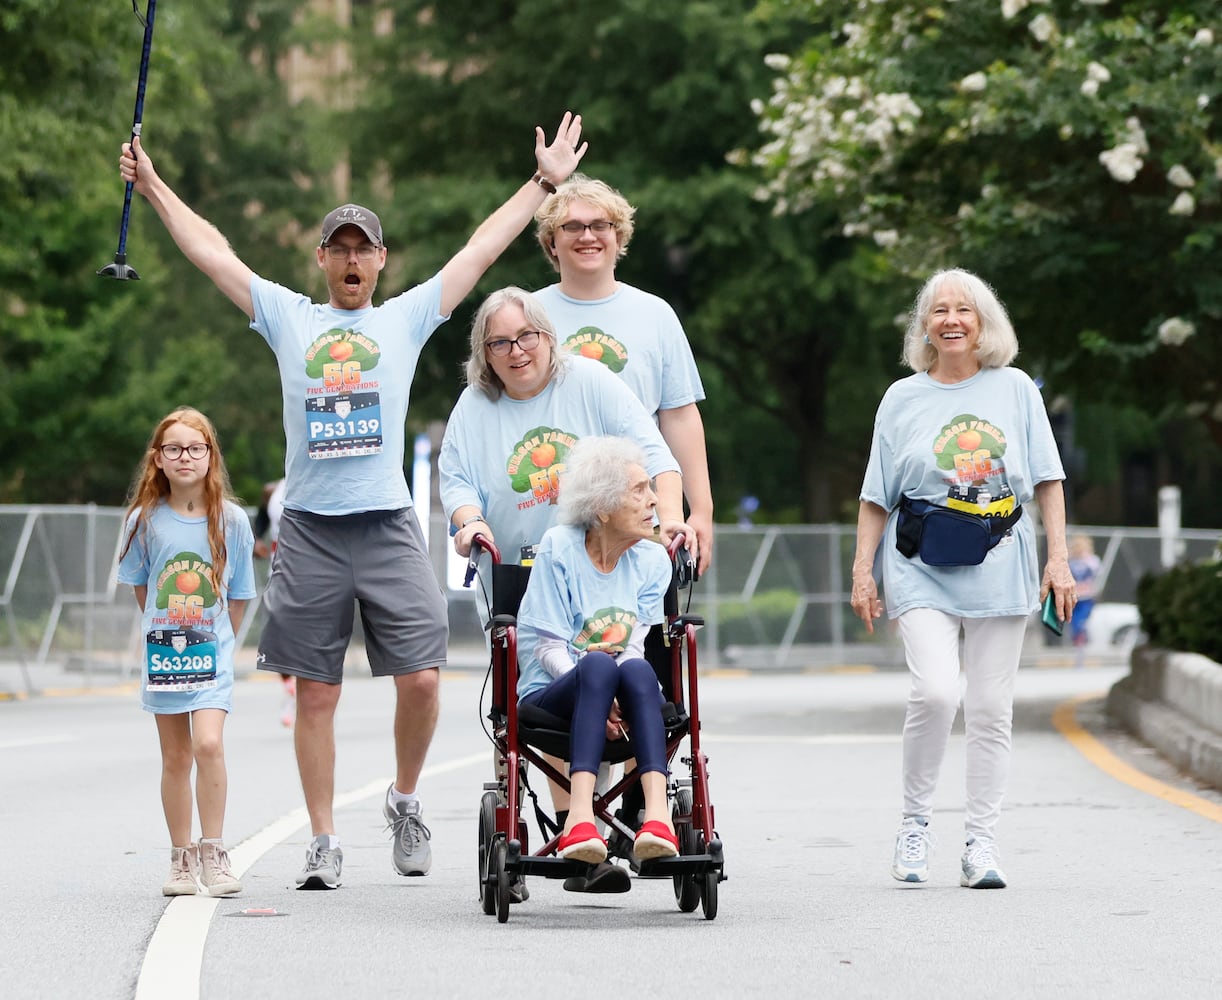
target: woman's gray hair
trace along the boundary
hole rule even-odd
[[[550,362],[548,377],[549,383],[560,377],[567,366],[567,356],[558,351],[555,328],[541,303],[532,295],[520,287],[510,286],[492,292],[479,307],[472,322],[470,338],[470,353],[465,365],[466,382],[482,392],[493,401],[499,398],[504,389],[504,384],[487,359],[485,344],[493,317],[507,305],[516,304],[521,308],[528,323],[543,334],[549,342]]]
[[[598,523],[600,516],[612,514],[622,506],[628,491],[628,467],[635,464],[644,468],[646,460],[643,450],[636,442],[622,437],[596,436],[580,438],[568,453],[560,479],[557,519],[560,523],[589,529]]]
[[[927,372],[933,367],[938,357],[936,349],[927,339],[929,316],[939,289],[947,282],[960,286],[980,318],[980,333],[977,348],[978,359],[983,368],[998,368],[1008,366],[1018,354],[1019,345],[1007,311],[992,288],[978,276],[967,270],[955,268],[936,271],[926,282],[919,292],[911,310],[904,340],[901,361],[915,372]]]

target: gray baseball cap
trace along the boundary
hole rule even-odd
[[[349,203],[332,210],[323,220],[320,245],[326,245],[339,228],[350,225],[359,228],[374,245],[384,246],[380,220],[372,211],[359,205]]]

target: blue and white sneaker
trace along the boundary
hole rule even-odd
[[[932,838],[928,826],[928,821],[925,817],[907,816],[903,820],[897,833],[894,858],[891,873],[894,878],[902,882],[915,883],[922,883],[928,880],[928,856]]]
[[[1000,867],[999,856],[995,843],[991,840],[972,837],[968,839],[962,861],[961,886],[976,889],[1004,888],[1007,884],[1004,873]]]

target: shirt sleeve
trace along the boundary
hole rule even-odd
[[[473,449],[465,444],[467,440],[467,415],[471,408],[469,394],[478,390],[467,388],[463,393],[452,411],[446,427],[438,457],[440,499],[447,518],[451,518],[455,510],[465,505],[474,505],[487,515],[486,500],[483,492],[478,486],[470,465]]]
[[[116,579],[118,583],[134,586],[146,586],[149,579],[149,572],[146,537],[149,526],[146,520],[142,520],[136,534],[118,566]],[[125,520],[123,537],[125,544],[130,533],[135,530],[137,513]]]

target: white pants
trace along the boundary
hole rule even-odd
[[[903,737],[903,815],[931,817],[933,796],[960,698],[960,628],[964,635],[962,668],[966,681],[964,712],[966,743],[966,835],[992,839],[1000,814],[1009,772],[1014,683],[1027,621],[1026,616],[961,618],[931,609],[915,608],[897,618],[911,679]]]

